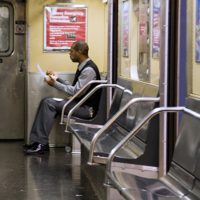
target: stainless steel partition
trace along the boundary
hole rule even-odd
[[[59,91],[58,90],[47,85],[39,73],[28,73],[28,83],[27,102],[27,128],[25,138],[27,143],[29,142],[29,138],[30,132],[37,110],[38,106],[40,102],[43,98],[48,97],[66,98],[66,96],[63,92]],[[49,140],[50,146],[57,146],[55,147],[69,145],[71,139],[70,138],[70,134],[66,134],[65,131],[65,125],[60,125],[60,116],[58,116],[55,121],[55,123],[51,132]],[[59,76],[60,77],[69,81],[73,79],[73,74],[66,74],[62,73],[64,74],[58,74]]]
[[[25,88],[26,68],[26,64],[25,57],[26,59],[25,46],[25,36],[26,32],[25,27],[25,4],[23,1],[11,0],[0,1],[0,53],[0,100],[1,98],[0,109],[1,112],[0,117],[0,139],[24,139],[25,121]]]

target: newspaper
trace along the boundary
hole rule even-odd
[[[42,69],[38,63],[36,66],[38,70],[42,77],[44,77],[45,81],[46,80],[49,78],[46,74]],[[52,98],[57,101],[61,101],[64,99],[60,98]]]
[[[38,70],[42,77],[47,78],[47,75],[46,74],[42,69],[38,63],[36,66]]]

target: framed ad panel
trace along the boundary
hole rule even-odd
[[[87,9],[88,8],[83,5],[68,5],[66,6],[61,5],[57,6],[45,6],[44,9],[44,51],[65,51],[69,50],[73,42],[74,42],[78,40],[86,41],[87,39]]]
[[[155,58],[159,58],[160,56],[160,27],[161,29],[160,24],[160,17],[161,13],[160,15],[161,10],[160,5],[160,0],[153,0],[153,12],[152,29],[152,57]]]

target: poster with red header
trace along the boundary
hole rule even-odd
[[[48,6],[44,7],[44,51],[62,51],[69,50],[73,42],[77,41],[78,40],[86,41],[87,27],[87,8],[84,6],[79,6]]]

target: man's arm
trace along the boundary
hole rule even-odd
[[[51,70],[47,70],[46,73],[47,76],[51,76],[52,78],[52,83],[50,80],[49,82],[47,81],[48,79],[46,81],[49,85],[53,86],[54,82],[57,81],[63,84],[67,85],[71,84],[69,81],[65,80],[62,79],[57,76],[55,72]]]
[[[96,80],[96,74],[92,67],[88,67],[86,68],[82,71],[76,84],[77,85],[71,86],[73,85],[66,85],[60,82],[59,82],[56,80],[52,86],[59,90],[64,91],[62,92],[68,93],[66,94],[72,96],[76,93],[85,85],[92,80]]]
[[[69,81],[61,79],[62,78],[57,78],[56,81],[65,85],[70,85],[71,83]]]

